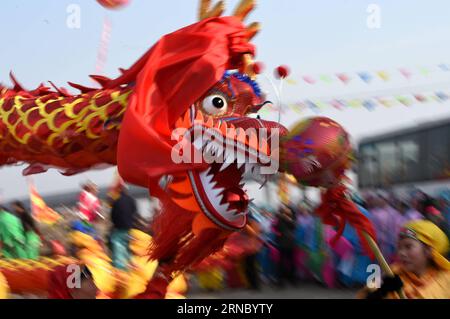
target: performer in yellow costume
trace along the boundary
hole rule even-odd
[[[128,269],[124,270],[113,268],[111,264],[111,260],[103,251],[99,244],[91,237],[85,234],[78,232],[72,233],[72,240],[76,245],[86,247],[79,253],[79,257],[88,268],[92,274],[95,284],[98,289],[97,299],[113,298],[116,299],[131,299],[143,293],[147,288],[148,284],[153,277],[158,266],[158,262],[153,260],[148,260],[148,250],[152,242],[152,238],[149,234],[133,228],[130,232],[130,248],[132,255]],[[168,299],[178,299],[183,298],[187,290],[187,284],[183,274],[178,274],[169,285],[165,298]]]
[[[8,284],[6,279],[0,271],[0,299],[6,299],[8,298],[9,288]]]
[[[391,278],[386,278],[381,288],[370,292],[366,290],[362,292],[362,296],[369,299],[379,299],[383,298],[392,299],[398,298],[397,292],[402,287],[407,298],[414,299],[450,299],[450,263],[445,256],[449,249],[449,240],[443,231],[430,221],[422,220],[408,222],[400,232],[400,236],[398,250],[399,263],[392,266],[392,268],[397,277]]]

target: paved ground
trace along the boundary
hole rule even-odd
[[[269,287],[264,287],[261,291],[245,290],[240,289],[238,290],[227,290],[220,292],[203,292],[201,291],[189,293],[188,298],[195,299],[355,299],[355,297],[357,290],[341,289],[331,289],[322,287],[316,284],[306,283],[302,283],[295,287],[288,287],[280,289]]]
[[[259,291],[239,289],[231,289],[220,292],[209,292],[199,291],[188,294],[188,299],[354,299],[357,290],[339,289],[330,289],[319,286],[315,284],[303,283],[296,287],[288,287],[280,289],[269,287],[265,287]],[[12,295],[10,299],[42,299],[33,295],[26,296]]]

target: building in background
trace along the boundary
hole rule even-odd
[[[443,189],[450,188],[450,117],[442,120],[421,124],[416,126],[362,139],[358,147],[358,184],[360,191],[367,191],[381,189],[397,192],[408,192],[413,189],[419,189],[431,195],[435,195]]]

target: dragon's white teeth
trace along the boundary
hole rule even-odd
[[[205,178],[209,173],[211,171],[211,167],[208,167],[205,171],[201,172],[200,175],[201,178]]]
[[[268,181],[268,177],[266,176],[265,175],[265,180],[261,185],[259,189],[262,189]]]
[[[202,146],[202,151],[203,149],[204,153],[210,144],[210,141],[206,140],[206,142],[205,140]]]
[[[220,191],[217,189],[212,189],[211,192],[213,197],[213,201],[217,204],[215,205],[220,205],[220,204],[222,200],[222,196],[220,195]]]
[[[237,211],[236,209],[232,209],[234,210],[227,211],[225,214],[225,215],[227,218],[228,219],[232,220],[237,218],[238,216],[236,215]]]
[[[190,109],[190,113],[191,123],[194,123],[194,121],[196,114],[196,110],[194,105],[192,105]]]
[[[226,189],[222,188],[218,188],[216,189],[219,195],[221,195],[224,191]]]
[[[240,188],[243,189],[249,189],[251,184],[252,184],[252,180],[248,180],[248,178],[244,183],[244,185]]]
[[[193,143],[194,147],[198,150],[202,149],[203,141],[202,137],[198,137],[198,139],[197,137]]]
[[[261,184],[262,183],[264,182],[265,178],[265,176],[261,174],[260,166],[256,164],[249,164],[247,163],[245,168],[245,172],[244,176],[246,177],[248,183],[249,180],[255,181]]]
[[[224,196],[223,195],[223,190],[217,189],[216,192],[216,196],[218,200],[219,206],[222,201]]]
[[[216,153],[217,157],[221,158],[222,155],[224,150],[222,146],[218,145],[216,151]]]
[[[210,116],[208,116],[205,122],[206,122],[206,126],[211,127],[213,127],[214,123],[214,121],[212,117]]]
[[[212,178],[213,180],[214,175],[210,175],[211,169],[211,167],[207,167],[209,168],[205,171],[201,173],[200,172],[200,177],[203,183],[206,184],[211,184]]]
[[[236,131],[237,137],[237,141],[245,145],[246,139],[246,137],[244,129],[240,128],[239,127]]]
[[[225,152],[224,156],[224,160],[221,167],[220,171],[222,171],[224,170],[234,162],[234,157],[233,153],[227,152]]]
[[[236,157],[237,159],[237,166],[239,170],[243,165],[244,165],[246,161],[246,157],[244,153],[238,152]]]
[[[235,156],[234,152],[225,152],[225,161],[231,163],[233,163],[234,162],[236,157]]]
[[[221,172],[223,171],[233,163],[229,162],[228,162],[225,160],[220,169],[220,173]]]
[[[225,202],[225,203],[218,206],[218,208],[222,213],[226,213],[227,212],[230,205],[230,204]]]
[[[253,166],[252,169],[251,173],[252,177],[256,179],[256,180],[260,180],[262,176],[261,175],[261,171],[259,166]]]
[[[213,158],[216,163],[220,163],[222,161],[222,157],[221,156],[223,151],[221,146],[214,143],[215,142],[210,142],[207,148],[206,149],[206,154],[207,154],[212,158]]]
[[[246,163],[245,168],[245,175],[251,175],[253,171],[253,168],[255,165],[256,164]]]
[[[204,117],[201,111],[197,112],[196,113],[195,121],[200,124],[203,124],[204,120]]]
[[[205,148],[205,154],[207,154],[211,155],[213,152],[214,148],[214,144],[211,142],[209,142]]]

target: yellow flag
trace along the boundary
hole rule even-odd
[[[30,194],[30,198],[32,214],[33,218],[40,223],[51,225],[55,223],[63,217],[55,211],[49,207],[47,205],[41,196],[40,196],[35,187],[32,183],[29,184]]]

